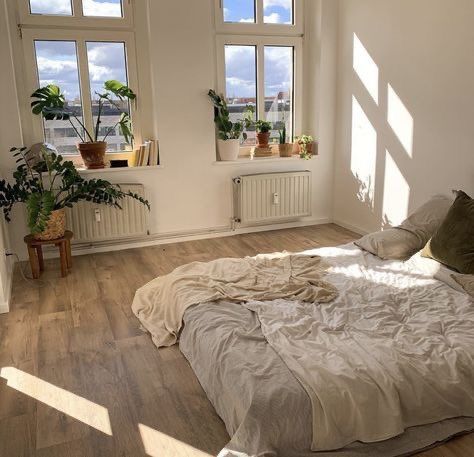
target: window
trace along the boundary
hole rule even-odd
[[[58,85],[65,96],[65,102],[74,114],[73,126],[67,121],[58,120],[44,121],[38,116],[32,116],[31,138],[27,139],[32,143],[44,140],[55,145],[62,154],[77,154],[76,145],[84,135],[84,127],[90,132],[94,131],[98,110],[98,93],[102,92],[104,82],[111,79],[119,80],[137,91],[138,87],[134,49],[134,32],[119,29],[129,24],[131,11],[128,1],[118,0],[23,0],[22,20],[26,26],[21,29],[24,47],[27,88],[25,98],[39,87],[50,84]],[[121,152],[132,151],[132,145],[126,143],[117,126],[121,111],[131,114],[136,142],[141,141],[139,121],[135,107],[116,99],[103,107],[99,132],[99,139],[107,135],[108,152]],[[113,25],[114,29],[108,32],[107,28]]]
[[[226,98],[232,122],[242,118],[248,106],[254,107],[255,119],[269,121],[273,127],[270,133],[270,141],[276,143],[279,139],[279,132],[285,125],[288,141],[300,133],[302,104],[301,96],[302,88],[302,0],[216,0],[216,17],[218,64],[218,91]],[[247,139],[241,139],[241,156],[249,155],[251,147],[255,145],[256,133],[251,127],[247,132]]]
[[[283,35],[302,35],[303,29],[302,0],[215,0],[216,4],[216,25],[218,33],[251,33],[264,35],[268,34]]]

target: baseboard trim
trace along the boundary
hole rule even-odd
[[[370,232],[366,230],[352,224],[343,221],[338,219],[334,219],[333,222],[335,224],[352,231],[362,236],[367,234]]]
[[[229,226],[223,226],[197,230],[177,232],[169,232],[161,234],[150,235],[146,237],[136,239],[118,240],[89,243],[85,243],[73,245],[73,255],[82,255],[122,250],[168,244],[172,243],[205,239],[225,237],[241,234],[277,230],[315,225],[327,224],[333,221],[329,218],[315,218],[307,220],[267,225],[246,227],[240,227],[234,230]],[[48,250],[45,249],[45,258],[57,258],[58,254],[56,249]]]

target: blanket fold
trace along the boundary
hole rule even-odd
[[[336,288],[322,279],[329,267],[320,256],[310,255],[281,253],[260,255],[241,259],[231,258],[224,258],[208,262],[195,262],[178,267],[169,274],[156,278],[137,290],[132,305],[132,310],[147,330],[151,333],[153,341],[157,347],[174,345],[177,341],[185,311],[191,306],[223,299],[239,302],[254,300],[292,299],[312,303],[329,302],[338,296]]]

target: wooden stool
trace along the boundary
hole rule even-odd
[[[71,240],[74,234],[70,231],[66,231],[64,237],[51,240],[37,240],[31,234],[24,237],[24,240],[27,246],[33,279],[38,279],[41,273],[44,269],[44,262],[42,248],[43,245],[54,245],[59,247],[61,270],[61,276],[64,277],[67,275],[68,269],[72,267],[71,245]]]

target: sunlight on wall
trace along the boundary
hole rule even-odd
[[[379,81],[379,68],[355,33],[353,39],[353,66],[354,70],[369,93],[374,100],[377,105],[378,103]]]
[[[191,446],[176,439],[142,424],[138,424],[139,430],[146,454],[152,457],[174,456],[178,457],[181,456],[186,457],[190,456],[203,457],[210,457],[210,454],[201,451]]]
[[[99,405],[40,379],[36,377],[13,367],[3,367],[0,372],[0,376],[7,380],[7,385],[35,399],[84,423],[108,435],[112,436],[112,431],[108,411],[105,407]]]
[[[383,212],[384,220],[393,225],[398,225],[407,217],[409,204],[410,191],[410,187],[397,166],[390,153],[386,150],[384,186],[383,207]]]
[[[373,126],[355,97],[353,95],[352,100],[352,132],[351,155],[351,170],[358,181],[359,187],[358,196],[359,200],[366,203],[373,209],[374,205],[374,190],[376,166],[377,142],[377,133]]]
[[[398,138],[409,156],[412,157],[413,147],[414,119],[408,110],[390,84],[388,86],[388,108],[387,115],[388,122],[395,134]]]

